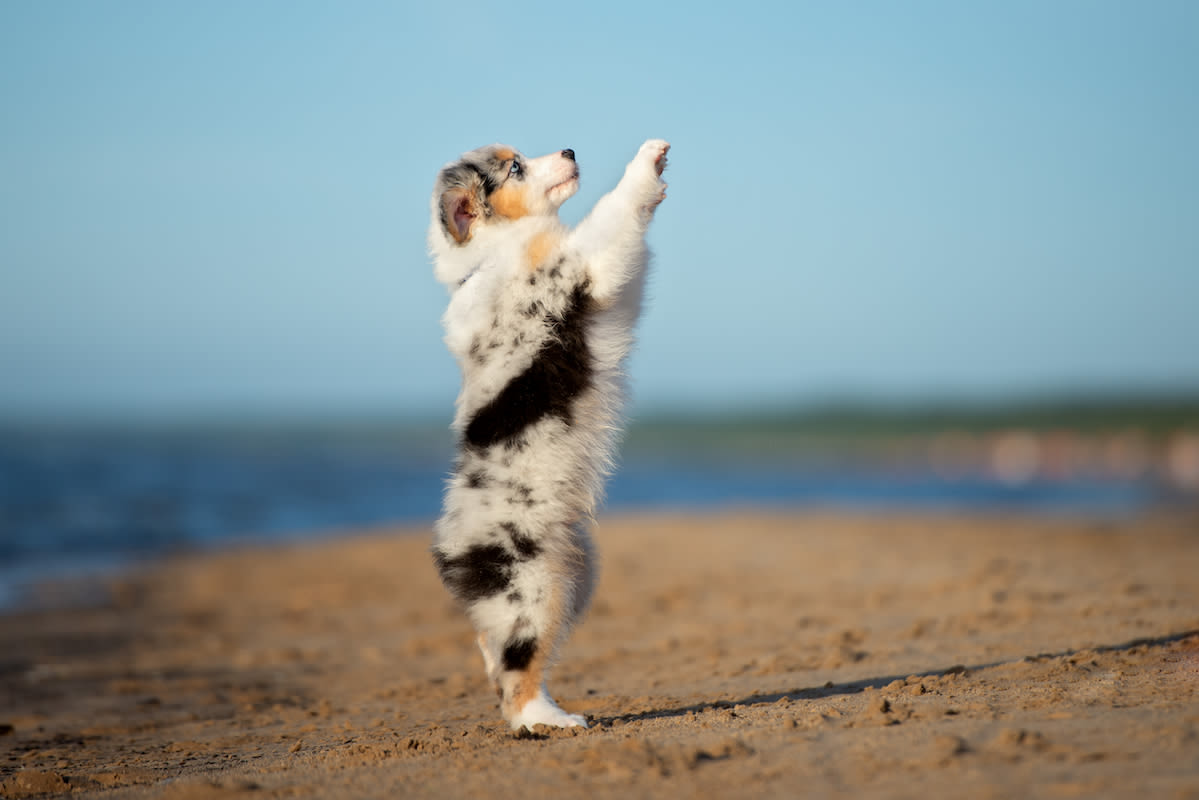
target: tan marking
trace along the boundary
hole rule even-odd
[[[547,659],[558,638],[558,630],[544,631],[538,637],[534,655],[524,670],[505,673],[515,679],[501,682],[508,685],[501,687],[501,705],[504,706],[505,715],[509,717],[523,709],[526,704],[538,696],[543,682],[543,674],[547,663]],[[551,619],[560,619],[560,603],[554,602],[547,612]],[[553,592],[554,599],[561,593]]]
[[[539,664],[536,668],[532,663],[529,669],[522,673],[516,684],[512,704],[518,711],[524,708],[526,704],[536,698],[539,694],[542,681],[542,670]]]
[[[501,679],[500,693],[501,705],[505,717],[510,718],[521,711],[527,704],[538,696],[543,682],[547,654],[543,651],[548,643],[539,636],[536,653],[524,670],[504,673]]]
[[[492,193],[489,199],[492,207],[497,215],[512,220],[520,219],[528,214],[524,189],[509,182]]]
[[[508,161],[512,160],[516,157],[516,153],[512,150],[508,149],[500,149],[495,154],[496,158],[501,161]]]
[[[560,236],[550,232],[540,232],[531,238],[526,248],[526,260],[529,271],[534,271],[540,268],[548,259],[550,255],[560,242]]]

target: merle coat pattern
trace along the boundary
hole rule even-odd
[[[543,679],[560,643],[589,604],[597,574],[589,529],[613,455],[624,394],[622,364],[632,345],[648,258],[644,235],[666,187],[661,178],[669,145],[659,139],[644,143],[619,183],[574,230],[558,220],[557,208],[578,189],[578,167],[571,149],[530,160],[509,146],[493,145],[466,154],[440,171],[432,198],[429,242],[436,274],[452,295],[444,319],[446,342],[461,367],[462,381],[454,423],[460,448],[436,530],[433,557],[444,584],[462,604],[476,629],[488,674],[500,694],[502,713],[514,729],[539,723],[557,726],[587,725],[583,717],[563,711],[547,694]]]

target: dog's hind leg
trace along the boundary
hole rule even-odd
[[[554,702],[545,688],[546,672],[552,664],[559,645],[569,631],[578,609],[577,594],[581,555],[574,547],[548,548],[535,559],[524,563],[513,577],[513,591],[505,598],[506,612],[489,615],[489,619],[477,618],[477,623],[489,626],[485,633],[492,652],[498,655],[496,673],[503,715],[514,730],[539,724],[560,727],[586,726],[585,717],[567,713]]]
[[[550,696],[545,686],[545,674],[552,661],[564,628],[562,598],[555,598],[554,614],[560,618],[554,624],[542,626],[535,633],[529,629],[515,628],[502,650],[499,680],[502,712],[514,730],[539,724],[560,727],[588,726],[582,715],[568,713],[559,707]]]
[[[543,531],[538,538],[521,534],[513,523],[500,528],[512,536],[511,549],[499,542],[474,544],[462,550],[447,550],[441,543],[433,547],[434,560],[445,584],[464,604],[478,635],[477,639],[489,677],[500,691],[502,713],[514,729],[541,724],[563,727],[586,726],[583,716],[569,714],[556,705],[544,688],[545,674],[578,609],[576,589],[581,578],[580,565],[587,563],[578,542],[563,529]]]

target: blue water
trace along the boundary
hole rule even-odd
[[[257,433],[170,431],[0,433],[0,606],[15,602],[20,586],[36,579],[126,564],[138,559],[241,543],[328,536],[361,527],[397,523],[428,523],[438,514],[444,478],[452,458],[450,440],[445,431],[416,429],[405,431]],[[607,511],[714,509],[736,506],[787,508],[1068,511],[1110,515],[1132,513],[1156,501],[1152,485],[1100,482],[1033,482],[1014,487],[979,478],[949,482],[921,472],[893,473],[862,467],[820,468],[795,462],[656,450],[649,454],[631,447],[608,489]]]

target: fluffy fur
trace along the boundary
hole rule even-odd
[[[462,381],[453,427],[459,438],[459,453],[436,528],[432,555],[444,584],[463,606],[476,629],[487,673],[500,695],[502,713],[511,726],[587,726],[583,716],[564,712],[545,691],[544,676],[560,644],[588,606],[597,577],[589,527],[611,465],[623,397],[622,364],[632,346],[648,258],[644,235],[666,186],[660,179],[669,145],[659,139],[644,143],[617,185],[573,231],[558,221],[558,209],[578,188],[578,167],[571,149],[530,160],[509,146],[493,145],[473,151],[440,170],[432,197],[429,243],[437,277],[451,293],[444,319],[447,345],[461,367]]]

